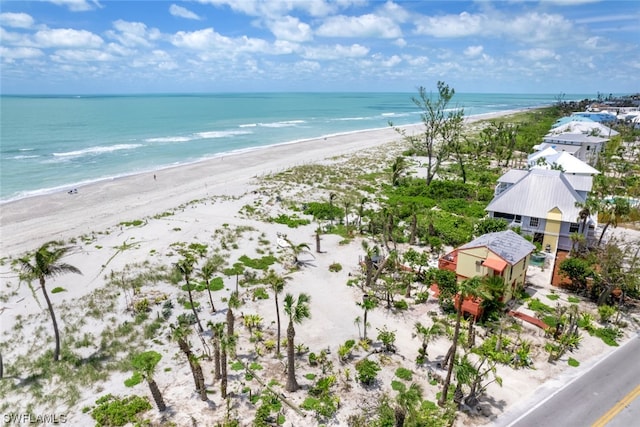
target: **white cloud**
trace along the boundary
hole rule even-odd
[[[50,2],[57,5],[67,7],[71,11],[78,12],[87,11],[102,7],[97,0],[92,0],[90,3],[85,0],[47,0]]]
[[[476,57],[482,54],[482,53],[484,49],[482,45],[479,45],[475,46],[468,46],[463,52],[465,56],[472,57]]]
[[[118,20],[112,23],[116,31],[110,30],[106,32],[107,36],[116,40],[123,45],[128,47],[141,46],[149,47],[153,44],[150,42],[158,40],[161,36],[160,30],[154,28],[148,29],[145,23],[137,22],[131,22],[122,20]]]
[[[380,63],[382,66],[391,68],[401,63],[402,59],[397,55],[394,55],[390,57],[390,58],[382,60]]]
[[[103,42],[102,38],[97,35],[85,30],[65,29],[47,29],[36,32],[34,36],[34,41],[38,47],[84,48],[95,48],[101,46]]]
[[[63,50],[58,50],[51,56],[52,60],[59,62],[82,62],[105,61],[110,61],[114,60],[114,57],[108,53],[100,50],[92,49],[84,49],[80,50],[70,49],[61,49]]]
[[[8,47],[0,46],[0,57],[4,61],[9,61],[11,62],[16,59],[30,59],[39,57],[43,55],[43,52],[39,49],[27,47],[9,48]]]
[[[328,2],[324,0],[307,0],[301,1],[279,0],[198,0],[200,3],[211,4],[220,7],[226,6],[235,11],[239,12],[252,16],[256,16],[271,19],[280,16],[286,15],[294,10],[299,10],[308,14],[313,17],[323,17],[335,12],[339,8],[349,7],[352,4],[356,4],[361,2],[344,1],[332,2]]]
[[[4,26],[15,28],[20,28],[27,29],[32,27],[34,23],[33,18],[29,14],[23,13],[11,13],[0,13],[0,23]]]
[[[331,37],[357,37],[394,38],[398,38],[402,36],[401,28],[392,19],[371,14],[359,16],[347,16],[341,15],[327,18],[321,26],[317,29],[316,34],[320,36]]]
[[[209,58],[221,55],[232,55],[244,52],[275,53],[279,53],[274,49],[265,41],[261,39],[251,38],[244,36],[235,39],[224,36],[214,31],[213,28],[209,28],[192,32],[180,31],[171,37],[171,43],[176,46],[207,52],[203,58]]]
[[[407,44],[406,40],[403,38],[399,38],[393,42],[393,44],[401,48],[405,47]]]
[[[566,39],[575,32],[573,24],[561,15],[531,12],[520,15],[484,14],[471,14],[467,12],[463,12],[458,15],[447,15],[435,17],[423,17],[417,20],[415,32],[419,35],[427,35],[438,38],[457,38],[475,36],[502,37],[510,39],[515,38],[520,41],[528,43],[548,42]]]
[[[169,11],[171,15],[182,18],[194,20],[201,20],[202,18],[195,13],[181,6],[175,4],[171,4]]]
[[[532,48],[534,49],[522,50],[518,51],[517,54],[522,57],[529,60],[533,61],[537,61],[549,59],[559,60],[560,56],[558,55],[552,50],[544,48]]]
[[[304,59],[321,60],[333,60],[345,58],[354,58],[366,56],[369,52],[368,48],[358,44],[354,44],[349,46],[346,46],[339,44],[332,46],[321,46],[307,47],[302,55]]]
[[[6,31],[4,28],[0,27],[0,39],[3,45],[7,45],[8,44],[22,46],[29,46],[33,44],[29,39],[28,35],[23,33],[13,32]]]
[[[271,21],[267,24],[272,33],[276,36],[277,39],[296,42],[304,42],[313,39],[311,27],[307,24],[300,21],[297,17],[286,16],[274,21]]]
[[[416,33],[422,35],[430,35],[434,37],[448,38],[469,36],[481,33],[486,26],[487,17],[481,14],[477,15],[472,15],[467,12],[463,12],[458,15],[449,15],[434,17],[425,17],[416,21]]]

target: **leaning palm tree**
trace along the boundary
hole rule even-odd
[[[311,317],[309,308],[310,296],[304,293],[300,293],[296,301],[292,294],[286,294],[284,301],[284,311],[289,317],[289,324],[287,330],[287,379],[286,390],[290,392],[297,391],[299,387],[295,375],[295,363],[294,342],[295,334],[294,323],[300,324],[303,320]]]
[[[150,391],[158,409],[161,412],[166,410],[166,405],[158,386],[154,379],[155,369],[162,356],[158,353],[154,351],[148,351],[136,355],[131,359],[131,364],[134,369],[134,373],[133,377],[125,382],[125,385],[130,386],[137,384],[143,379],[145,379],[149,385]]]
[[[448,391],[456,358],[456,353],[458,345],[458,341],[462,316],[462,305],[464,300],[471,296],[477,296],[480,292],[481,279],[480,275],[466,280],[458,284],[458,292],[456,306],[456,322],[451,346],[444,360],[443,367],[448,366],[447,374],[443,386],[441,396],[438,402],[439,406],[445,406],[447,401]],[[488,297],[488,295],[483,296]]]
[[[38,279],[44,296],[53,325],[55,340],[54,361],[58,361],[60,354],[60,334],[54,310],[45,285],[46,279],[51,278],[67,273],[71,273],[82,274],[78,268],[69,264],[59,262],[69,251],[70,247],[60,246],[57,242],[51,241],[41,246],[35,253],[32,259],[28,256],[21,258],[20,261],[24,275],[20,278],[29,281]]]
[[[208,322],[208,326],[211,330],[212,334],[214,361],[214,378],[217,380],[221,379],[222,376],[221,371],[221,342],[223,337],[224,331],[224,323],[220,322],[213,324],[212,322]]]
[[[200,333],[204,332],[204,330],[201,323],[193,300],[192,293],[192,285],[190,282],[191,277],[194,271],[195,258],[190,254],[185,254],[183,258],[175,264],[175,268],[178,270],[183,277],[186,283],[186,289],[188,293],[190,303],[192,311],[196,320],[198,327]]]
[[[277,319],[277,330],[276,353],[276,357],[280,356],[281,336],[281,322],[279,310],[279,301],[278,296],[284,289],[286,282],[290,277],[278,275],[274,270],[269,270],[263,280],[270,287],[274,294],[275,303]]]
[[[211,282],[215,273],[224,265],[225,261],[223,257],[219,255],[215,255],[208,259],[205,263],[200,270],[199,274],[200,278],[204,280],[208,294],[212,312],[215,313],[216,311],[212,297],[211,288]]]
[[[190,367],[193,376],[196,389],[203,401],[208,400],[202,367],[199,362],[197,357],[193,353],[188,338],[191,332],[189,326],[183,323],[179,323],[176,325],[170,325],[171,329],[171,338],[176,341],[180,349],[186,357]]]

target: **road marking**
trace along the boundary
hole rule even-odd
[[[640,385],[637,386],[630,392],[613,406],[610,410],[606,413],[593,424],[592,423],[592,427],[603,427],[607,424],[619,413],[628,405],[640,395]]]

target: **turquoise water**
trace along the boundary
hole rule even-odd
[[[387,127],[389,119],[398,125],[420,122],[419,111],[411,101],[412,93],[267,93],[258,94],[166,95],[132,96],[76,96],[70,97],[4,96],[0,97],[0,201],[7,201],[49,192],[66,190],[85,183],[202,160],[230,152],[254,149],[265,146],[367,129]],[[468,115],[536,106],[554,103],[554,95],[457,94],[454,99],[456,106],[463,107]]]

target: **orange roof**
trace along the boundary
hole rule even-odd
[[[497,258],[488,258],[484,260],[483,265],[484,266],[488,267],[496,271],[501,272],[506,268],[507,264],[507,262],[501,259]]]

